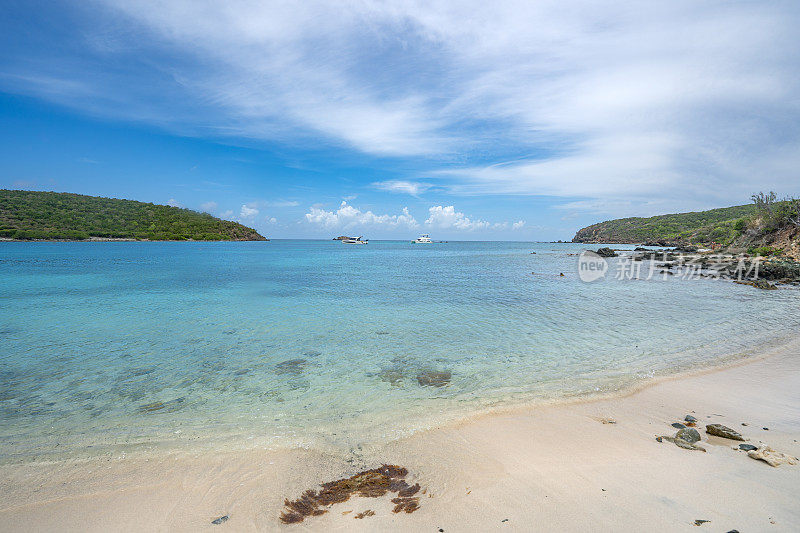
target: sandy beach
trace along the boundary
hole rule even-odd
[[[800,466],[785,464],[775,467],[749,457],[735,441],[707,435],[704,425],[718,422],[741,432],[749,444],[766,445],[792,456],[800,456],[800,340],[796,340],[735,366],[667,379],[621,397],[486,415],[428,431],[372,449],[361,449],[342,457],[301,450],[274,451],[260,450],[136,455],[52,464],[5,465],[1,470],[0,531],[318,531],[327,530],[486,531],[614,531],[625,530],[692,531],[796,531],[800,519]],[[401,465],[409,469],[408,482],[421,484],[420,507],[414,514],[392,513],[391,494],[378,498],[355,497],[330,507],[328,512],[288,526],[279,520],[285,498],[293,499],[322,482],[335,480],[385,463]],[[705,452],[682,449],[655,436],[675,434],[670,423],[683,421],[686,414],[696,416]],[[355,515],[368,509],[376,514],[356,520]],[[212,519],[228,515],[226,522],[213,526]]]

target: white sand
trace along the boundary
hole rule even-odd
[[[731,448],[739,443],[709,436],[703,430],[706,423],[722,423],[743,433],[754,445],[763,442],[794,457],[800,455],[800,339],[740,366],[663,381],[625,397],[482,416],[464,422],[424,432],[373,450],[362,450],[353,462],[303,450],[280,452],[257,450],[186,455],[176,453],[53,464],[8,465],[0,468],[0,531],[306,531],[310,530],[505,531],[762,531],[800,531],[800,465],[772,467]],[[357,498],[332,506],[327,514],[290,526],[278,521],[284,497],[292,498],[321,482],[347,476],[383,462],[405,465],[427,490],[416,513],[394,515],[388,498]],[[668,442],[657,443],[654,435],[675,433],[669,425],[692,412],[698,419],[706,453],[681,449]],[[371,509],[377,514],[358,521],[355,512]],[[210,525],[211,520],[225,514],[231,518],[223,525]],[[602,424],[600,418],[614,418],[617,424]],[[694,520],[711,520],[698,527]]]

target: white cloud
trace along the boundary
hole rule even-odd
[[[266,221],[271,224],[275,224],[277,223],[277,219],[274,217],[268,217],[267,216]]]
[[[492,224],[486,221],[480,220],[472,220],[463,213],[455,210],[454,206],[443,206],[434,206],[429,208],[429,217],[426,219],[425,224],[432,227],[440,229],[449,229],[466,230],[468,231],[491,228]]]
[[[420,226],[409,212],[408,208],[404,207],[400,215],[391,215],[387,214],[377,215],[370,211],[363,211],[350,205],[344,200],[336,211],[328,211],[313,205],[305,215],[305,220],[309,223],[327,228],[350,228],[362,226],[371,226],[415,228]]]
[[[405,193],[413,196],[417,196],[421,193],[431,188],[432,185],[426,183],[401,180],[389,180],[385,181],[372,183],[372,186],[385,191],[396,193]]]
[[[217,202],[211,201],[203,203],[200,207],[202,211],[209,213],[213,213],[217,210],[218,206]]]
[[[231,220],[234,216],[234,212],[231,210],[227,210],[221,214],[219,218]]]
[[[520,220],[518,221],[513,223],[511,227],[512,230],[519,230],[523,228],[525,226],[526,222],[524,220]]]
[[[179,203],[175,200],[177,199],[171,198],[167,203],[168,206],[177,207],[182,207],[180,203]]]
[[[240,212],[240,218],[250,218],[254,217],[259,214],[259,210],[255,208],[251,207],[247,204],[242,204]]]
[[[747,2],[676,0],[668,2],[523,1],[429,0],[289,3],[199,0],[98,0],[106,8],[81,10],[80,41],[88,46],[79,53],[26,50],[25,61],[10,61],[0,79],[0,90],[34,95],[100,115],[152,123],[178,133],[321,145],[343,145],[368,154],[412,157],[423,156],[445,185],[460,194],[534,194],[638,202],[655,195],[670,205],[693,202],[696,206],[742,202],[758,188],[798,193],[797,169],[800,165],[800,55],[796,50],[800,5],[794,0]],[[128,70],[106,67],[128,59],[133,52],[139,61]]]

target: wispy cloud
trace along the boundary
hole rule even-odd
[[[167,203],[166,205],[174,207],[182,207],[182,206],[176,199],[172,198],[170,198]]]
[[[217,202],[211,201],[202,203],[200,207],[202,211],[213,214],[217,210],[218,206]]]
[[[420,182],[400,180],[389,180],[372,183],[372,186],[378,189],[394,193],[402,193],[417,196],[431,188],[431,184]]]
[[[244,219],[249,218],[253,218],[259,214],[259,210],[246,204],[241,206],[240,217]]]
[[[0,79],[0,89],[37,95],[94,114],[147,122],[182,134],[341,147],[371,155],[427,161],[425,176],[455,194],[523,194],[642,204],[655,194],[667,205],[735,203],[760,188],[798,193],[797,170],[800,165],[800,63],[795,29],[800,25],[800,5],[796,1],[744,2],[679,0],[657,3],[645,0],[611,4],[591,1],[447,1],[258,3],[245,0],[173,0],[99,0],[81,12],[87,20],[77,36],[85,47],[80,53],[46,50],[30,60],[9,62]],[[409,178],[379,182],[381,190],[418,195],[425,191],[409,172]],[[131,69],[106,68],[124,61]]]

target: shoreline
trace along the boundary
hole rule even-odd
[[[519,407],[478,414],[379,445],[372,445],[340,454],[299,448],[279,451],[258,449],[172,452],[47,463],[10,464],[1,466],[3,500],[0,506],[0,530],[57,530],[143,529],[202,530],[217,516],[230,515],[227,530],[422,529],[437,527],[447,530],[492,529],[504,526],[529,530],[608,530],[647,527],[694,530],[693,519],[712,519],[710,530],[751,530],[769,527],[770,531],[787,531],[800,520],[800,506],[793,496],[800,487],[800,467],[787,464],[776,469],[731,449],[735,442],[705,435],[702,422],[719,421],[786,454],[800,456],[800,400],[794,392],[800,385],[800,339],[795,338],[728,364],[657,378],[610,397],[585,399],[556,404]],[[410,515],[389,513],[389,501],[355,498],[297,526],[283,525],[278,519],[284,498],[294,498],[307,488],[385,463],[407,466],[413,479],[429,489],[418,511]],[[698,453],[655,441],[655,435],[673,435],[670,425],[692,411],[696,412],[707,453]],[[665,501],[650,501],[641,486],[654,490],[654,482]],[[375,510],[376,515],[357,522],[348,511]],[[704,492],[704,486],[716,493],[715,477],[725,486],[719,500]],[[736,492],[741,484],[748,498],[724,497],[727,490]],[[606,489],[586,494],[587,487],[600,483]],[[628,480],[623,487],[606,468]],[[617,420],[613,425],[600,422],[608,417]],[[504,523],[497,513],[508,515],[509,524]],[[611,497],[625,493],[623,502]],[[620,517],[620,504],[628,511]]]
[[[300,442],[285,441],[286,436],[257,437],[253,434],[256,428],[240,428],[224,432],[216,432],[212,437],[201,437],[201,433],[212,428],[181,429],[182,438],[165,439],[166,435],[143,435],[128,441],[101,443],[92,441],[80,444],[76,442],[69,444],[70,448],[59,452],[51,451],[4,457],[0,462],[0,467],[14,465],[58,465],[64,463],[88,463],[116,456],[145,459],[171,454],[193,455],[211,453],[223,448],[244,452],[254,449],[268,450],[274,454],[299,449],[313,449],[320,453],[336,455],[342,451],[341,443],[336,444],[320,437],[335,428],[326,427],[326,431],[305,436]],[[562,407],[625,398],[664,382],[698,376],[744,365],[770,357],[774,351],[788,348],[795,344],[800,352],[800,339],[788,333],[768,341],[760,346],[724,355],[683,368],[660,371],[653,375],[640,377],[615,389],[577,393],[556,397],[534,397],[510,399],[489,405],[474,405],[460,409],[449,408],[439,419],[420,418],[418,414],[404,428],[394,428],[396,433],[377,442],[363,439],[358,445],[378,446],[413,437],[439,427],[451,427],[489,417],[518,414],[537,409]]]

